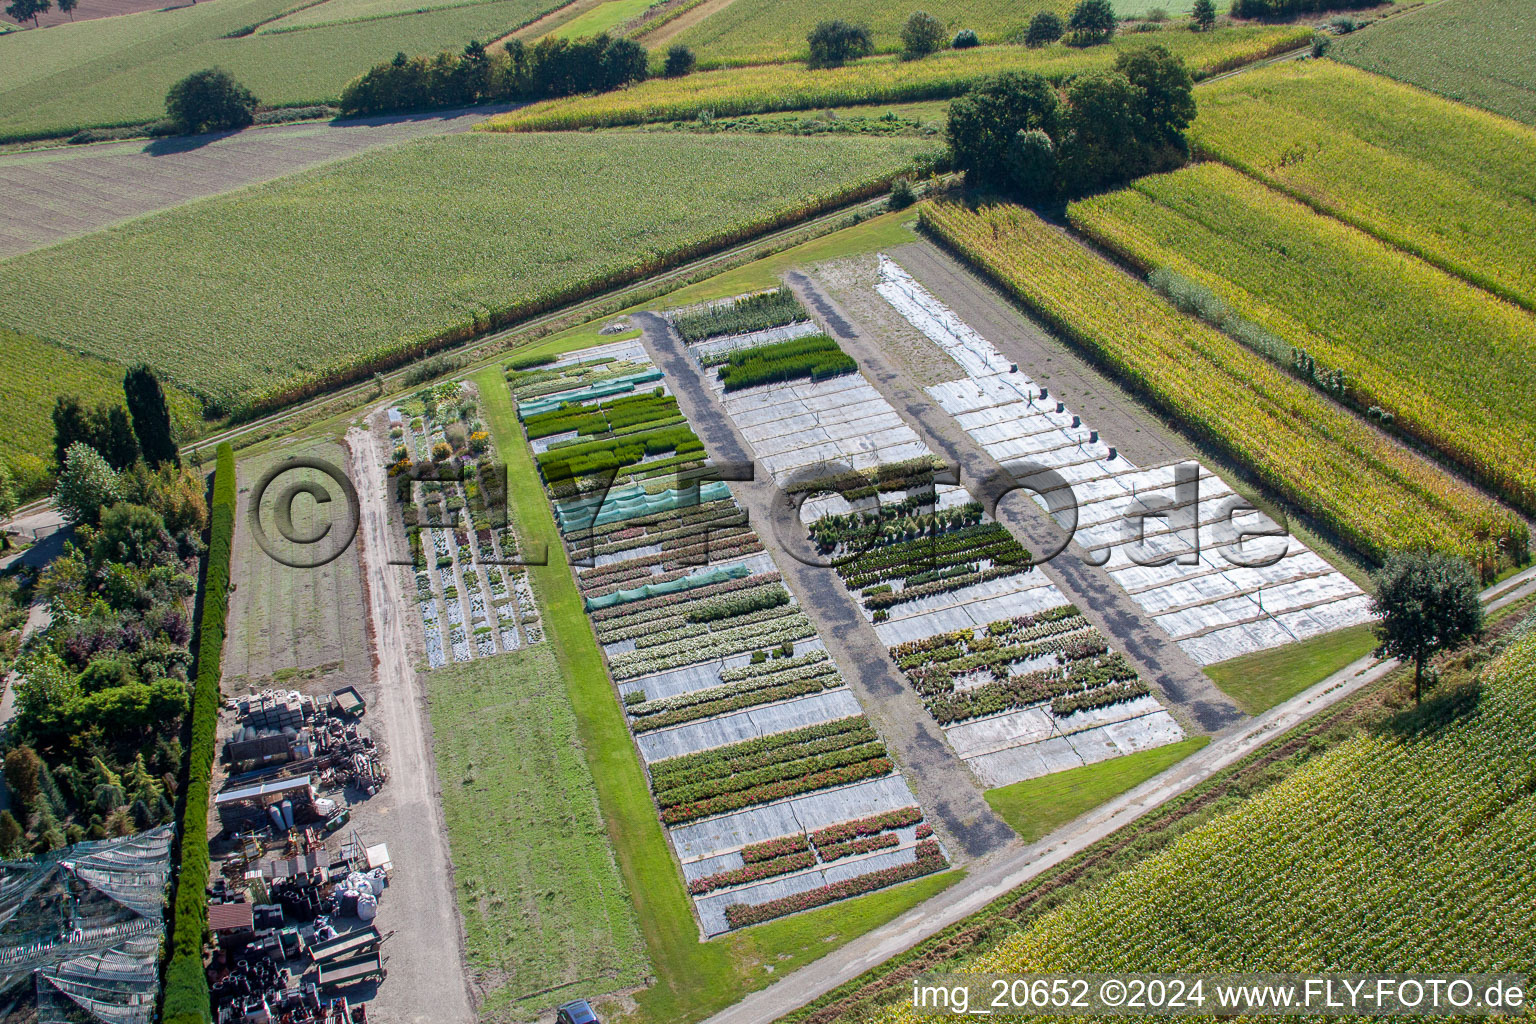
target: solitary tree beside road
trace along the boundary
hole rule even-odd
[[[1421,702],[1423,669],[1430,657],[1477,634],[1483,626],[1483,608],[1479,597],[1477,577],[1464,559],[1444,555],[1420,552],[1396,555],[1375,575],[1377,594],[1373,602],[1373,611],[1382,618],[1375,629],[1380,645],[1377,653],[1413,662],[1415,673],[1415,703]]]

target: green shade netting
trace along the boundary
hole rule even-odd
[[[637,386],[663,379],[662,370],[654,369],[616,378],[573,391],[564,392],[554,395],[526,400],[518,404],[518,414],[520,419],[558,408],[566,403],[579,403],[634,391]]]
[[[625,589],[599,597],[586,599],[585,605],[587,612],[647,598],[680,592],[744,577],[750,574],[750,569],[744,563],[724,568],[713,567],[664,583],[642,585],[633,589]]]
[[[614,489],[602,496],[582,499],[557,506],[556,515],[561,532],[567,536],[593,527],[679,508],[731,498],[729,488],[723,481],[708,481],[693,487],[669,489],[650,495],[641,486],[633,485]]]

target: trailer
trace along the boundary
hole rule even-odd
[[[381,958],[376,952],[355,958],[321,964],[317,983],[321,990],[336,990],[369,981],[382,982],[386,974]]]
[[[332,706],[335,711],[346,717],[359,717],[366,711],[366,705],[360,693],[351,685],[334,691]]]
[[[375,953],[382,939],[376,927],[371,927],[355,930],[322,942],[312,943],[309,948],[311,959],[316,963],[354,959],[364,954]]]

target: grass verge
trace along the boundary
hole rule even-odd
[[[1256,715],[1295,696],[1372,651],[1376,644],[1372,624],[1361,624],[1283,646],[1238,657],[1206,667],[1206,675],[1247,714]]]
[[[427,676],[433,746],[453,862],[458,906],[465,925],[467,958],[481,996],[480,1013],[483,1020],[519,1020],[572,998],[639,985],[650,972],[633,906],[609,845],[590,771],[576,737],[576,715],[564,689],[548,685],[556,674],[556,656],[547,643],[437,671]]]
[[[1060,826],[1166,770],[1209,743],[1210,736],[1199,736],[1156,748],[1142,751],[990,790],[985,793],[985,798],[994,811],[1027,842],[1033,842],[1047,835]]]

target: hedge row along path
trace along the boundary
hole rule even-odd
[[[1190,790],[1342,700],[1383,679],[1399,665],[1394,661],[1378,662],[1369,654],[1282,704],[1223,733],[1207,747],[1158,776],[1113,799],[1031,845],[1003,852],[973,865],[967,878],[937,897],[708,1019],[704,1024],[769,1024],[988,906],[992,902],[1073,857],[1174,798]],[[1535,566],[1482,592],[1491,612],[1536,594]]]

